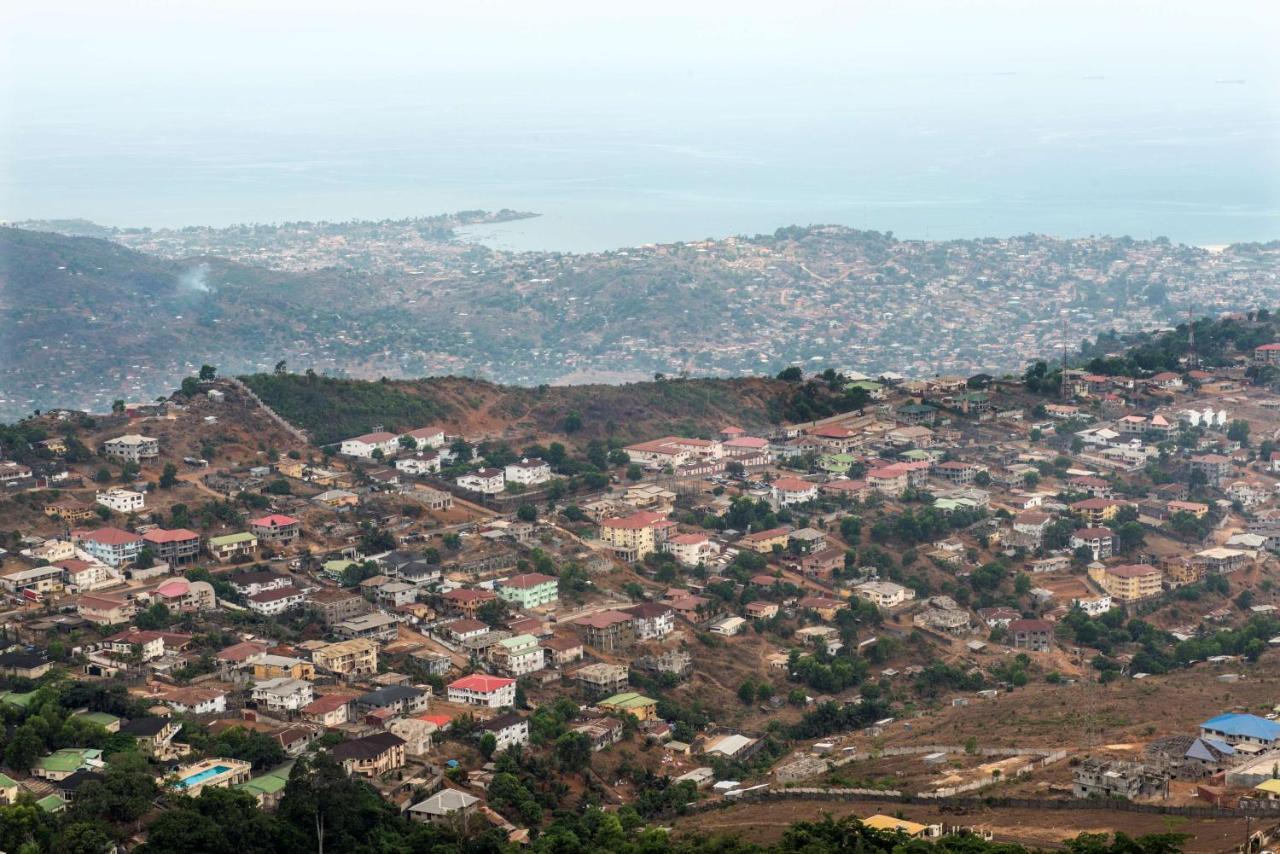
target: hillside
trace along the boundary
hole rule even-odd
[[[241,377],[272,409],[310,434],[317,443],[325,444],[372,430],[378,424],[390,429],[407,429],[439,422],[453,432],[475,435],[539,436],[565,433],[565,418],[577,412],[582,425],[571,432],[584,439],[612,437],[630,441],[667,433],[707,434],[731,422],[749,429],[771,423],[798,388],[795,384],[763,378],[685,380],[677,379],[614,385],[516,387],[457,377],[377,382],[341,380],[314,375],[258,374]]]

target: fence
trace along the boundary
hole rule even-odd
[[[269,406],[264,403],[247,385],[237,378],[229,377],[222,379],[246,396],[262,409],[272,420],[296,438],[305,443],[310,443],[310,438],[306,432],[290,423]]]

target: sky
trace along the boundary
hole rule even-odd
[[[351,176],[377,166],[378,152],[429,142],[467,147],[490,132],[537,129],[542,147],[558,133],[599,141],[612,133],[701,157],[767,161],[792,129],[796,138],[839,131],[816,121],[835,102],[846,125],[884,136],[896,121],[938,120],[919,132],[990,131],[982,151],[998,152],[1007,122],[1044,126],[1043,135],[1098,133],[1099,121],[1142,113],[1125,134],[1149,125],[1156,145],[1164,133],[1185,143],[1187,126],[1220,127],[1222,136],[1273,134],[1280,121],[1280,24],[1274,2],[1151,0],[847,0],[840,2],[723,0],[610,4],[595,1],[455,3],[245,0],[116,0],[42,0],[0,4],[0,219],[26,215],[145,215],[120,185],[99,196],[75,188],[109,174],[128,176],[145,161],[162,167],[136,179],[153,187],[191,165],[236,161],[234,180],[251,184],[255,159],[309,169],[298,152],[309,146],[334,169],[316,179],[333,181],[348,156]],[[1257,145],[1231,182],[1277,181],[1278,162]],[[260,198],[237,209],[228,201],[202,210],[149,202],[159,218],[236,217]],[[546,150],[510,161],[512,174],[534,174]],[[985,84],[999,74],[1030,82],[1005,96]],[[779,136],[738,150],[731,142],[763,130]],[[1093,95],[1078,82],[1096,77],[1116,84]],[[466,204],[465,192],[430,199]],[[327,201],[320,213],[340,213],[341,204]],[[1216,144],[1210,132],[1193,145]]]

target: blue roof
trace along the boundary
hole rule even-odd
[[[1186,752],[1184,757],[1210,762],[1216,762],[1220,757],[1234,755],[1235,749],[1224,742],[1210,738],[1197,738]]]
[[[1245,737],[1265,741],[1272,741],[1280,739],[1280,724],[1255,715],[1245,714],[1222,714],[1201,724],[1202,729],[1223,733],[1228,736]]]

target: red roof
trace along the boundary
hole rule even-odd
[[[113,527],[108,527],[79,533],[80,540],[89,540],[106,545],[124,545],[139,542],[143,539],[135,534]]]
[[[1280,343],[1270,343],[1256,347],[1254,351],[1275,351],[1280,350]]]
[[[187,529],[164,529],[159,528],[148,531],[143,535],[143,539],[149,542],[158,544],[175,542],[188,541],[195,539],[199,539],[199,535]]]
[[[639,529],[656,525],[666,519],[664,514],[648,511],[641,511],[625,517],[607,519],[600,523],[602,527],[621,529]]]
[[[614,610],[608,610],[586,616],[575,620],[575,624],[600,629],[624,622],[630,622],[634,619],[632,615]]]
[[[272,514],[251,521],[251,526],[268,528],[283,527],[299,524],[299,520],[283,514]]]
[[[300,710],[305,714],[326,714],[348,705],[358,695],[337,693],[319,696]]]
[[[501,586],[505,588],[526,589],[536,587],[551,582],[557,582],[556,577],[534,572],[513,576],[501,582]]]
[[[475,674],[458,679],[448,684],[447,689],[467,690],[482,693],[490,693],[515,684],[515,679]]]
[[[773,487],[778,490],[788,492],[797,492],[806,491],[816,488],[816,484],[804,480],[799,478],[785,477],[777,480],[773,483]]]
[[[465,589],[462,588],[449,591],[443,594],[442,598],[454,602],[459,602],[486,601],[497,598],[495,593],[485,590]]]
[[[1118,577],[1127,578],[1131,578],[1155,574],[1159,574],[1160,570],[1153,566],[1145,564],[1136,564],[1132,565],[1126,565],[1108,568],[1107,572]]]

